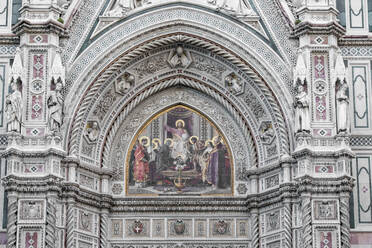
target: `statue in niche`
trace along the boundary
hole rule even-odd
[[[5,107],[5,111],[7,116],[8,121],[7,126],[7,131],[20,133],[21,131],[22,117],[22,110],[23,106],[22,99],[22,95],[18,87],[22,83],[20,79],[16,81],[13,80],[10,84],[12,92],[6,97]]]
[[[172,68],[187,68],[192,62],[192,60],[190,52],[185,50],[181,45],[178,45],[176,49],[172,50],[169,55],[167,60],[169,64]]]
[[[297,94],[295,97],[294,105],[295,109],[295,132],[310,132],[310,126],[309,105],[309,98],[308,94],[305,89],[306,85],[306,79],[303,84],[299,81],[297,85]]]
[[[337,132],[340,133],[347,133],[348,131],[348,121],[349,105],[348,86],[346,80],[341,81],[337,79],[336,86],[336,90],[337,110]]]
[[[60,78],[59,78],[56,83],[55,85],[55,89],[51,91],[47,100],[47,105],[49,110],[48,117],[48,127],[50,132],[54,134],[59,133],[63,122],[63,97],[61,93],[62,88],[62,84]],[[52,81],[52,85],[54,85],[54,78]]]

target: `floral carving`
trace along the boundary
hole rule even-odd
[[[226,67],[221,64],[214,61],[204,56],[199,55],[195,53],[192,53],[193,58],[194,60],[190,67],[191,68],[204,72],[213,76],[221,80],[222,80],[222,74],[226,71]]]
[[[137,75],[140,80],[162,69],[170,67],[167,61],[167,55],[165,54],[161,54],[152,57],[142,62],[137,65],[132,69],[135,73],[133,74]]]
[[[115,93],[111,89],[103,96],[97,105],[96,108],[93,113],[95,115],[101,120],[103,119],[107,111],[108,111],[115,101],[117,97]]]
[[[248,91],[246,95],[244,97],[244,101],[249,107],[252,112],[257,119],[261,119],[266,115],[265,111],[260,102],[254,94],[250,91]]]

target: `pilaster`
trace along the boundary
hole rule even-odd
[[[65,155],[62,145],[61,129],[63,121],[63,102],[61,93],[64,83],[64,68],[61,62],[59,48],[59,37],[64,34],[64,27],[60,21],[61,9],[52,1],[32,1],[23,1],[18,22],[13,27],[13,31],[20,40],[20,44],[16,53],[9,78],[10,89],[7,93],[5,111],[8,117],[7,126],[8,145],[1,155],[7,159],[8,167],[7,176],[4,180],[5,189],[9,194],[8,229],[8,246],[20,248],[26,247],[55,248],[61,235],[57,226],[57,211],[60,207],[59,199],[62,189],[61,162]]]
[[[353,154],[349,145],[350,126],[349,121],[349,98],[348,91],[349,85],[346,79],[346,69],[337,42],[338,38],[346,32],[339,24],[337,18],[338,12],[335,8],[334,1],[325,1],[305,0],[302,7],[298,9],[299,22],[293,33],[299,40],[298,58],[294,72],[294,86],[297,92],[295,98],[296,124],[295,136],[296,146],[293,156],[297,161],[292,171],[295,179],[299,185],[300,208],[302,213],[302,245],[307,248],[314,247],[319,248],[325,245],[336,247],[350,247],[349,218],[347,209],[344,204],[348,202],[352,180],[349,173],[349,164]]]

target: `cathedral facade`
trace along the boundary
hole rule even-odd
[[[15,248],[327,248],[372,248],[372,103],[372,0],[0,0],[0,247]]]

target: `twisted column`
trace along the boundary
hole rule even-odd
[[[108,212],[107,210],[103,210],[103,213],[100,214],[100,248],[107,248],[107,241],[108,223]]]
[[[284,205],[284,247],[287,248],[292,248],[292,207],[290,202],[285,202]]]
[[[312,248],[312,222],[312,215],[311,200],[309,196],[307,196],[303,198],[301,208],[303,216],[302,217],[302,231],[303,247],[306,248]]]
[[[8,195],[8,214],[7,233],[8,240],[7,243],[7,248],[16,248],[17,228],[18,206],[18,204],[17,197]]]
[[[56,236],[55,238],[56,230],[56,200],[52,197],[48,197],[46,207],[46,225],[45,242],[46,248],[53,248],[57,245],[55,243],[56,241]]]
[[[341,243],[341,247],[343,248],[347,248],[351,247],[350,242],[350,225],[349,206],[349,195],[344,195],[340,197],[340,215]]]
[[[69,202],[67,208],[66,234],[66,239],[67,247],[70,248],[75,248],[74,232],[75,222],[74,217],[75,219],[74,212],[74,202]]]
[[[253,211],[251,219],[252,223],[252,232],[251,230],[252,236],[252,240],[251,247],[254,248],[259,248],[259,218],[258,211],[256,210],[254,211]]]

